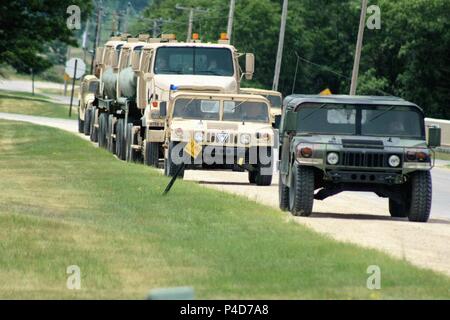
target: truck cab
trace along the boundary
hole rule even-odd
[[[182,164],[188,169],[232,169],[237,166],[248,171],[249,182],[259,185],[270,185],[272,178],[272,149],[274,145],[274,134],[270,119],[270,105],[268,100],[261,96],[252,95],[223,94],[179,92],[172,96],[167,108],[163,105],[163,114],[167,113],[165,125],[164,162],[166,175],[173,176]]]
[[[423,109],[412,103],[396,97],[348,96],[319,96],[293,95],[285,98],[280,131],[280,159],[279,202],[281,210],[290,210],[294,215],[307,216],[311,214],[314,200],[323,200],[344,191],[360,191],[373,192],[381,197],[389,199],[389,209],[392,217],[407,217],[411,221],[426,222],[429,218],[431,207],[432,187],[430,170],[433,166],[433,148],[440,145],[440,132],[438,128],[429,128],[429,141],[426,140]]]

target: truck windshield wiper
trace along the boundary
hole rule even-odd
[[[376,115],[369,120],[368,122],[372,122],[372,121],[377,119],[378,118],[379,118],[388,112],[394,109],[395,108],[397,107],[395,106],[391,106],[391,107],[377,115]]]

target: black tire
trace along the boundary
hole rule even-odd
[[[127,126],[126,146],[126,160],[129,162],[138,162],[139,160],[139,152],[136,150],[132,148],[133,142],[134,144],[133,127],[133,123],[128,123]]]
[[[411,196],[410,201],[410,205],[408,217],[409,220],[415,222],[427,222],[429,218],[431,209],[432,197],[432,182],[431,173],[428,171],[419,171],[412,173],[410,178],[411,190],[410,194]]]
[[[272,182],[272,174],[268,175],[269,174],[262,174],[262,168],[258,168],[257,174],[256,175],[255,182],[257,186],[270,186]]]
[[[409,209],[407,205],[403,200],[402,203],[399,203],[393,200],[394,199],[389,199],[389,209],[391,217],[402,218],[404,218],[408,216]]]
[[[287,211],[289,208],[289,188],[285,185],[283,184],[281,174],[280,172],[279,179],[279,208],[283,211]]]
[[[126,160],[126,150],[125,129],[125,119],[121,118],[122,119],[118,119],[116,126],[116,153],[117,157],[121,160]]]
[[[313,168],[294,165],[293,168],[291,183],[289,190],[289,208],[292,214],[296,216],[310,216],[312,212],[313,205],[314,199],[314,173]]]
[[[90,109],[86,109],[85,113],[84,128],[84,130],[83,128],[84,135],[88,136],[90,135],[91,117],[91,111]]]
[[[172,160],[172,151],[175,145],[177,145],[172,142],[169,144],[168,157],[164,162],[165,167],[164,170],[166,176],[173,177],[179,169],[182,164],[176,165]],[[177,178],[181,178],[180,179],[184,178],[184,169],[182,169]],[[182,151],[180,151],[180,156],[183,156]]]
[[[157,142],[145,142],[144,159],[144,164],[149,166],[158,167],[159,163],[159,150],[160,144]]]
[[[114,124],[113,126],[114,121],[114,117],[111,113],[108,118],[107,132],[106,136],[107,140],[107,150],[114,154],[116,149],[115,140],[112,136],[115,130],[114,129]]]
[[[248,173],[248,179],[250,184],[255,184],[256,182],[257,171],[255,170],[249,170]]]
[[[80,133],[84,133],[84,122],[85,121],[81,120],[80,116],[80,112],[78,112],[78,132]]]
[[[91,117],[90,136],[90,140],[93,142],[98,142],[98,129],[95,124],[96,120],[96,116],[97,110],[95,107],[93,107],[91,113]]]
[[[99,124],[98,137],[98,141],[99,147],[106,149],[107,147],[107,140],[106,136],[107,134],[108,114],[106,113],[101,113],[99,116]]]

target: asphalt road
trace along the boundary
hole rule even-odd
[[[433,201],[431,218],[428,223],[412,223],[404,219],[392,219],[389,214],[387,201],[369,193],[353,193],[345,192],[325,200],[315,202],[313,216],[306,218],[294,217],[287,213],[283,213],[286,220],[302,224],[338,240],[357,244],[365,247],[377,249],[422,267],[430,268],[450,276],[450,169],[445,168],[450,162],[439,161],[433,171]],[[189,171],[185,172],[185,179],[195,181],[204,186],[240,195],[257,202],[276,208],[278,207],[278,178],[276,174],[270,187],[260,187],[248,184],[247,173],[224,171]],[[77,133],[77,120],[68,120],[21,115],[0,113],[0,119],[22,121],[59,128],[76,134],[87,140],[86,136]]]

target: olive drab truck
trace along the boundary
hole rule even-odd
[[[245,94],[249,94],[260,95],[268,99],[271,105],[271,115],[272,123],[274,128],[278,128],[281,120],[283,98],[281,93],[277,91],[253,88],[241,88],[240,93]]]
[[[259,185],[270,185],[272,180],[273,166],[272,152],[275,140],[274,133],[271,122],[269,101],[263,97],[256,95],[205,93],[198,93],[185,91],[172,94],[168,104],[161,104],[160,113],[166,116],[164,143],[164,171],[167,176],[174,176],[183,177],[185,169],[229,169],[234,170],[236,166],[248,172],[249,182]]]
[[[199,92],[207,92],[213,94],[239,94],[241,78],[251,79],[254,71],[254,54],[245,54],[246,71],[242,71],[239,64],[239,59],[242,55],[226,40],[220,40],[216,44],[194,41],[187,43],[177,42],[173,35],[163,35],[157,39],[151,39],[142,47],[139,65],[134,68],[136,80],[136,113],[142,116],[129,118],[128,122],[119,128],[125,131],[121,143],[125,145],[127,159],[131,161],[142,159],[146,165],[157,166],[164,154],[165,116],[160,113],[160,107],[167,104],[173,94],[178,91]]]
[[[425,131],[424,114],[421,108],[413,103],[393,97],[357,96],[343,96],[335,95],[325,96],[291,95],[284,100],[283,112],[280,130],[280,155],[279,205],[281,209],[291,211],[293,215],[309,216],[312,212],[313,200],[323,200],[344,191],[357,191],[372,192],[381,197],[389,199],[389,210],[392,217],[407,218],[411,221],[426,222],[430,215],[432,195],[432,184],[430,171],[434,165],[433,148],[440,145],[440,128],[430,127],[427,141]]]

